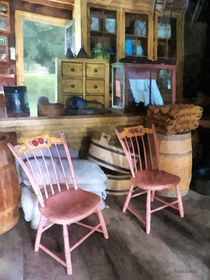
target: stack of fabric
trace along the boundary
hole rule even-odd
[[[147,120],[155,124],[157,132],[164,135],[168,135],[184,133],[188,132],[195,129],[199,126],[199,120],[202,116],[203,108],[199,106],[195,106],[191,104],[171,104],[162,106],[157,106],[149,105],[147,112]]]

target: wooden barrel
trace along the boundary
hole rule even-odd
[[[130,180],[130,174],[106,174],[108,178],[108,182],[106,192],[110,195],[126,195],[128,192],[130,188],[131,183]]]
[[[1,234],[11,229],[18,222],[19,214],[20,190],[17,172],[13,155],[7,146],[7,139],[5,136],[1,136],[0,139],[0,196],[0,234]]]
[[[109,142],[111,137],[112,136],[104,133],[102,133],[100,140],[92,139],[89,148],[88,155],[88,159],[93,161],[100,165],[101,166],[111,170],[118,171],[118,172],[123,174],[127,174],[130,172],[129,165],[123,150],[113,145],[110,145]]]
[[[168,136],[157,134],[159,142],[160,152],[160,169],[161,169],[179,176],[181,179],[180,185],[180,189],[182,196],[186,195],[188,193],[189,187],[191,181],[192,173],[192,149],[191,132],[188,133]],[[159,192],[163,196],[172,197],[176,196],[175,186],[163,191]]]

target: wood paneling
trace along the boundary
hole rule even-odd
[[[39,135],[47,133],[53,136],[57,136],[60,130],[64,131],[65,135],[72,147],[78,150],[87,148],[88,140],[92,137],[97,133],[108,132],[114,134],[114,128],[118,126],[124,126],[142,123],[144,117],[138,116],[114,116],[110,115],[94,116],[81,116],[63,117],[54,119],[50,118],[33,118],[23,119],[19,118],[15,119],[14,118],[8,119],[1,119],[0,132],[5,132],[16,131],[17,135],[17,139],[20,144],[23,138]]]
[[[136,0],[107,0],[109,1],[100,0],[94,1],[96,0],[88,0],[88,3],[102,5],[104,6],[104,9],[108,9],[112,6],[113,7],[123,8],[134,9],[136,12],[137,10],[135,9],[146,9],[151,10],[151,8],[153,4],[153,0],[146,0],[142,1]]]
[[[52,0],[21,0],[24,2],[28,2],[33,4],[37,4],[49,7],[52,7],[62,9],[71,10],[73,9],[74,1],[72,0],[54,0],[56,1]]]

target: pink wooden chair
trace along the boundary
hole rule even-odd
[[[138,126],[125,128],[120,132],[119,130],[115,129],[116,134],[120,142],[128,161],[131,173],[131,186],[123,208],[124,213],[127,209],[141,221],[146,225],[146,231],[149,235],[151,226],[151,214],[166,207],[171,207],[179,210],[179,214],[183,219],[184,215],[182,200],[179,187],[180,179],[179,177],[159,169],[159,148],[154,125],[150,128],[146,128],[140,125]],[[147,194],[146,205],[146,220],[134,210],[129,205],[131,199],[145,193]],[[172,187],[172,186],[176,187],[177,200],[169,203],[154,194],[155,192]],[[163,206],[151,210],[151,202],[155,199],[161,202]]]
[[[59,138],[51,137],[44,135],[37,137],[28,138],[23,140],[23,144],[17,148],[8,143],[8,145],[13,154],[23,169],[27,176],[39,201],[39,208],[41,215],[40,221],[36,237],[35,246],[36,253],[40,248],[67,268],[67,274],[72,274],[71,252],[92,234],[97,231],[103,233],[105,239],[109,239],[104,219],[100,207],[100,197],[96,194],[85,191],[78,188],[73,167],[71,158],[67,144],[63,133],[61,132]],[[54,224],[58,224],[63,226],[63,232],[65,257],[64,261],[40,243],[42,234],[46,230],[50,228]],[[68,226],[74,223],[83,226],[89,229],[88,233],[75,244],[70,247],[69,240]],[[94,213],[97,213],[99,221],[96,226],[88,225],[80,221]],[[46,217],[50,223],[47,226],[43,225]]]

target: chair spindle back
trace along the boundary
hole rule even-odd
[[[17,161],[23,169],[39,201],[41,206],[44,207],[45,203],[49,196],[51,196],[58,192],[60,192],[65,189],[69,189],[73,185],[74,189],[78,189],[77,183],[73,166],[68,146],[65,139],[63,132],[60,132],[60,137],[58,138],[47,135],[43,135],[24,139],[22,145],[18,146],[14,146],[9,143],[8,146],[12,152]]]
[[[115,129],[116,134],[120,142],[128,161],[132,176],[135,177],[135,174],[137,171],[159,169],[159,148],[154,125],[150,128],[146,128],[141,125],[138,126],[122,128],[124,129],[121,131]]]

